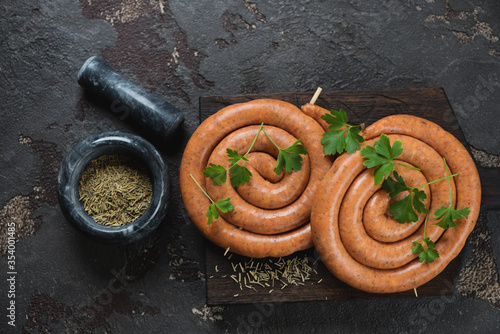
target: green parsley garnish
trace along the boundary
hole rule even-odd
[[[216,165],[212,163],[208,163],[210,164],[204,169],[203,174],[204,176],[208,177],[213,180],[213,184],[215,185],[219,185],[226,182],[226,178],[227,172],[226,168],[220,165]]]
[[[229,171],[231,184],[234,188],[246,183],[250,182],[252,174],[245,165],[248,160],[248,156],[255,143],[257,138],[261,131],[263,131],[273,144],[277,147],[279,151],[276,165],[274,170],[277,175],[281,174],[285,170],[289,172],[297,171],[301,170],[303,158],[300,156],[309,154],[304,146],[300,144],[303,139],[299,139],[289,147],[285,148],[280,148],[267,133],[263,127],[263,123],[262,123],[250,147],[244,155],[240,155],[236,150],[226,149],[228,160],[232,165],[227,169],[224,166],[211,163],[203,170],[203,175],[211,179],[212,179],[214,185],[219,185],[226,182],[227,178],[227,171]],[[243,160],[243,165],[238,163]]]
[[[200,185],[196,180],[190,172],[190,176],[199,188],[211,202],[207,210],[206,215],[208,219],[207,225],[210,225],[214,219],[219,219],[220,215],[218,208],[221,212],[226,213],[234,209],[234,208],[230,201],[230,198],[226,198],[218,201],[214,201]]]
[[[236,164],[234,164],[229,168],[231,184],[234,188],[235,187],[242,185],[242,184],[250,182],[250,181],[252,174],[248,169],[247,167]]]
[[[299,139],[293,144],[287,148],[283,149],[278,146],[267,133],[265,130],[263,130],[266,135],[273,144],[277,147],[279,151],[276,165],[274,170],[277,175],[281,174],[285,170],[290,173],[294,171],[300,171],[302,166],[302,160],[301,154],[306,155],[309,153],[303,145],[299,145],[303,139]]]
[[[420,262],[430,263],[434,262],[435,259],[439,257],[439,254],[437,250],[434,242],[428,238],[423,238],[423,243],[415,242],[413,242],[412,253],[416,255],[419,255]]]
[[[211,163],[203,170],[203,175],[211,179],[212,179],[214,185],[219,185],[226,182],[227,178],[227,171],[229,171],[231,184],[234,188],[250,181],[252,174],[245,165],[248,160],[248,156],[256,141],[258,136],[263,129],[263,124],[262,122],[253,140],[252,144],[244,155],[240,155],[236,150],[226,149],[226,153],[228,157],[228,160],[231,164],[227,170],[224,166]],[[243,165],[237,164],[243,160]]]
[[[418,242],[412,242],[413,246],[412,249],[412,253],[419,256],[420,262],[430,263],[434,262],[435,259],[439,258],[439,254],[436,248],[435,244],[430,238],[425,236],[426,233],[427,221],[428,216],[427,215],[424,224],[424,233],[422,243]]]
[[[402,224],[418,221],[417,211],[419,213],[428,213],[429,211],[425,206],[423,202],[427,197],[426,193],[422,190],[418,190],[418,188],[409,187],[401,176],[394,170],[393,175],[394,179],[389,176],[382,184],[383,189],[386,190],[391,198],[395,197],[400,193],[407,190],[411,193],[401,200],[391,203],[389,209],[389,214],[391,214],[395,220]]]
[[[389,138],[386,134],[381,134],[380,139],[374,142],[374,146],[373,147],[369,145],[360,150],[361,154],[365,159],[364,164],[367,168],[377,167],[374,171],[375,185],[379,185],[383,180],[387,178],[394,169],[396,164],[418,170],[420,169],[399,163],[394,161],[403,151],[402,143],[401,140],[395,140],[392,146],[391,146]]]
[[[230,201],[230,198],[227,198],[220,200],[209,205],[206,215],[208,219],[207,225],[210,225],[213,220],[219,218],[220,214],[217,209],[218,209],[223,212],[226,213],[234,209],[234,208]]]
[[[342,109],[337,110],[331,110],[329,114],[322,115],[321,118],[329,124],[329,130],[323,134],[321,142],[323,144],[324,150],[326,155],[333,155],[342,153],[344,150],[350,155],[360,148],[360,143],[365,141],[363,137],[359,135],[360,129],[360,125],[351,125],[347,123],[347,113]]]
[[[429,211],[424,205],[423,201],[426,197],[425,192],[418,189],[436,182],[442,181],[446,179],[448,183],[450,205],[448,207],[442,206],[434,212],[435,218],[431,219],[440,221],[435,224],[444,229],[457,226],[454,220],[464,218],[468,216],[470,212],[468,207],[458,210],[454,208],[452,202],[451,183],[450,178],[459,175],[457,174],[450,175],[448,167],[445,158],[443,158],[446,172],[446,177],[440,178],[416,187],[411,187],[407,185],[402,177],[395,171],[391,172],[394,178],[388,177],[382,184],[383,189],[387,191],[390,197],[393,198],[404,191],[410,191],[410,194],[401,200],[391,203],[389,210],[389,214],[393,215],[394,219],[401,223],[413,222],[418,220],[417,213],[429,213]],[[412,250],[413,254],[419,255],[420,262],[432,263],[439,255],[434,242],[425,236],[427,224],[428,214],[425,219],[424,234],[422,242],[413,242]]]
[[[248,156],[262,130],[272,143],[277,147],[279,151],[276,165],[274,170],[277,175],[281,174],[285,170],[289,172],[297,171],[301,170],[303,160],[301,155],[307,155],[308,153],[305,147],[300,144],[303,139],[299,139],[289,147],[285,148],[280,148],[267,133],[264,128],[262,123],[259,128],[253,142],[244,155],[240,155],[236,150],[226,149],[228,160],[231,164],[229,168],[211,163],[203,170],[203,175],[211,179],[214,185],[220,185],[227,181],[227,173],[229,172],[230,183],[233,187],[237,187],[246,183],[250,182],[252,174],[245,165],[248,161]],[[198,183],[190,173],[193,179],[206,196],[210,199],[211,203],[207,209],[208,224],[220,217],[219,210],[224,213],[230,211],[234,208],[230,202],[230,198],[228,198],[214,202]],[[241,160],[244,163],[240,164]]]
[[[464,218],[468,216],[470,212],[469,207],[467,207],[457,210],[453,207],[452,198],[450,179],[449,170],[444,156],[443,159],[447,175],[449,194],[450,205],[447,207],[443,206],[435,211],[435,218],[432,220],[441,220],[435,224],[441,227],[441,228],[446,229],[449,227],[454,227],[458,225],[453,220]]]

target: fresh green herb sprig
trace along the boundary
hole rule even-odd
[[[321,142],[323,144],[325,155],[332,155],[339,154],[345,151],[350,155],[360,148],[360,143],[365,141],[363,137],[359,135],[361,125],[351,125],[347,123],[347,113],[342,109],[337,110],[331,110],[329,114],[322,115],[321,118],[329,124],[328,131],[323,134]]]
[[[424,201],[427,197],[426,193],[422,190],[418,190],[423,186],[413,188],[408,186],[400,175],[395,171],[393,171],[393,175],[394,179],[389,176],[382,184],[383,189],[389,193],[390,198],[394,198],[402,192],[405,191],[410,191],[409,195],[402,199],[391,203],[389,209],[389,214],[393,216],[394,219],[400,223],[408,223],[418,221],[418,213],[428,213],[429,211],[425,206]]]
[[[252,144],[244,155],[239,155],[236,150],[226,149],[226,153],[228,157],[228,160],[231,164],[227,170],[224,166],[211,163],[203,170],[203,175],[211,179],[212,179],[214,185],[219,185],[227,181],[227,173],[229,170],[231,184],[234,188],[250,181],[252,174],[245,165],[248,160],[248,156],[263,128],[263,124],[262,122],[253,140]],[[243,165],[237,164],[243,159]]]
[[[428,237],[426,237],[426,231],[429,211],[424,205],[423,201],[426,197],[425,192],[418,189],[431,184],[442,181],[446,179],[448,183],[450,206],[443,206],[437,209],[434,214],[436,217],[431,220],[440,220],[436,225],[444,229],[457,226],[454,220],[464,218],[468,216],[470,212],[468,207],[463,208],[458,210],[453,207],[452,200],[451,183],[450,179],[458,174],[450,175],[448,167],[444,156],[443,159],[446,171],[446,177],[440,178],[416,187],[409,187],[400,175],[395,171],[392,173],[394,178],[388,177],[382,184],[383,189],[387,191],[392,199],[404,191],[410,191],[410,194],[401,200],[391,203],[389,210],[389,214],[393,215],[394,219],[400,223],[414,222],[418,220],[417,212],[422,213],[427,213],[424,224],[424,233],[422,242],[413,242],[412,253],[419,256],[420,262],[431,263],[435,261],[439,256],[435,243]]]
[[[302,166],[302,159],[301,155],[307,155],[308,151],[306,149],[304,145],[299,145],[303,139],[299,139],[290,146],[283,149],[278,146],[267,133],[264,128],[263,131],[271,142],[277,147],[279,151],[276,165],[274,171],[278,176],[285,170],[290,173],[294,171],[300,171]]]
[[[413,245],[412,249],[412,253],[419,256],[420,262],[431,263],[435,261],[439,256],[439,252],[437,251],[435,243],[428,237],[426,237],[426,232],[428,215],[427,215],[424,222],[424,232],[422,242],[412,242]]]
[[[446,168],[447,176],[416,187],[407,186],[404,180],[395,170],[395,165],[399,165],[420,171],[421,169],[394,161],[403,152],[402,141],[396,140],[391,147],[388,135],[381,134],[380,139],[374,142],[373,146],[365,146],[360,152],[365,159],[364,164],[367,168],[374,168],[374,181],[376,186],[382,183],[382,187],[388,192],[390,197],[394,198],[405,190],[410,192],[404,199],[390,203],[389,212],[398,223],[410,223],[418,220],[418,213],[426,213],[423,242],[413,242],[412,252],[419,256],[420,262],[431,263],[440,256],[435,244],[430,238],[425,236],[429,211],[425,206],[423,201],[427,198],[426,193],[419,188],[447,179],[451,204],[447,207],[443,206],[435,211],[433,220],[440,220],[435,224],[445,229],[456,226],[454,220],[467,217],[470,212],[468,207],[459,210],[453,209],[450,178],[459,174],[449,175],[449,171],[444,158],[443,159]],[[339,154],[345,151],[350,154],[361,148],[359,144],[365,141],[363,137],[359,135],[360,127],[347,124],[347,116],[344,110],[340,109],[321,116],[329,125],[329,131],[324,133],[321,141],[326,155],[332,155]],[[391,173],[394,178],[390,177]]]
[[[437,179],[416,187],[411,187],[406,184],[404,180],[395,170],[395,165],[400,165],[418,170],[420,169],[393,161],[403,152],[402,142],[397,139],[391,147],[389,138],[383,133],[373,146],[367,146],[361,150],[361,155],[365,158],[364,165],[369,168],[374,168],[375,185],[382,183],[382,187],[389,194],[390,198],[394,198],[404,191],[409,191],[408,195],[399,201],[395,201],[390,204],[389,212],[398,223],[408,223],[418,221],[418,213],[427,213],[424,224],[424,233],[422,242],[413,242],[412,253],[419,256],[420,262],[431,263],[440,257],[435,244],[429,237],[426,237],[426,231],[429,211],[425,206],[423,201],[427,198],[426,194],[421,188],[436,182],[442,181],[446,179],[448,183],[450,205],[441,207],[435,211],[433,220],[438,220],[436,225],[444,229],[457,226],[455,220],[467,217],[471,211],[466,207],[458,210],[453,207],[452,198],[451,183],[450,179],[458,174],[450,175],[448,166],[444,157],[443,160],[446,172],[446,177]]]
[[[418,170],[418,168],[393,161],[403,152],[402,144],[401,140],[395,140],[392,146],[391,146],[389,138],[386,134],[381,134],[380,139],[374,142],[374,146],[369,145],[360,150],[360,154],[366,159],[363,164],[368,168],[372,168],[376,167],[374,171],[375,185],[379,185],[381,182],[389,177],[390,173],[394,171],[395,165],[399,165]]]
[[[237,187],[246,183],[250,182],[252,174],[245,165],[248,161],[248,156],[252,149],[261,131],[263,131],[272,143],[277,147],[279,152],[276,165],[274,170],[277,175],[281,174],[285,170],[288,172],[299,171],[302,167],[302,159],[301,155],[307,155],[308,152],[304,146],[300,144],[303,139],[299,139],[290,146],[286,148],[282,148],[277,145],[268,134],[261,123],[256,135],[253,140],[252,144],[244,155],[240,155],[236,150],[226,149],[228,160],[231,164],[229,168],[211,163],[203,170],[203,175],[211,179],[214,185],[219,185],[227,181],[227,175],[229,170],[230,183],[233,187]],[[219,218],[220,214],[218,210],[225,213],[234,209],[229,197],[215,202],[210,197],[203,189],[190,173],[194,181],[211,202],[207,210],[206,216],[208,217],[208,226],[215,219]],[[244,161],[242,165],[239,164],[240,161]]]
[[[466,207],[458,210],[453,207],[452,198],[451,186],[450,177],[457,175],[457,174],[450,176],[448,167],[445,159],[443,156],[443,160],[445,167],[447,176],[448,184],[450,205],[447,207],[443,206],[435,211],[435,218],[432,220],[440,220],[435,224],[444,229],[457,226],[454,220],[464,218],[468,216],[470,212],[469,207]]]
[[[429,212],[425,207],[423,202],[427,197],[424,191],[418,190],[424,187],[443,180],[448,180],[448,186],[450,194],[450,202],[451,204],[451,189],[450,178],[459,175],[457,174],[449,175],[448,172],[446,177],[440,178],[418,186],[416,187],[411,187],[407,185],[402,177],[395,171],[392,174],[393,178],[389,176],[382,184],[382,188],[389,193],[390,198],[394,198],[402,192],[409,190],[410,194],[401,200],[391,203],[389,210],[389,214],[393,215],[394,219],[400,223],[408,223],[417,221],[418,217],[417,213],[427,213]],[[452,220],[459,218],[463,218],[468,215],[468,208],[456,211],[450,203],[450,207],[442,207],[436,210],[434,221],[444,216],[445,222],[436,224],[446,229],[448,225],[451,227],[457,225]]]
[[[289,147],[285,148],[279,147],[272,139],[265,130],[262,123],[250,147],[244,155],[239,155],[236,150],[226,149],[228,160],[231,164],[227,170],[224,166],[211,163],[203,170],[203,175],[211,179],[212,179],[214,185],[219,185],[227,181],[227,173],[229,170],[231,185],[234,187],[250,182],[252,174],[245,165],[248,160],[248,156],[255,143],[260,132],[263,131],[269,139],[278,149],[278,153],[277,162],[274,170],[277,175],[281,174],[285,170],[289,172],[297,171],[301,170],[303,158],[300,156],[309,154],[304,146],[300,144],[303,139],[299,139]],[[243,165],[238,164],[243,160]]]
[[[208,219],[207,225],[210,225],[214,219],[219,219],[220,215],[218,208],[221,212],[226,213],[233,210],[234,208],[230,201],[230,198],[226,198],[218,201],[214,201],[200,185],[190,172],[190,176],[199,188],[211,202],[207,210],[206,215]]]

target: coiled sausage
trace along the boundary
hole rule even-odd
[[[401,139],[406,153],[416,156],[422,155],[422,148],[425,144],[433,148],[439,156],[445,157],[451,172],[460,174],[454,178],[456,189],[456,207],[460,209],[466,207],[470,207],[470,213],[467,217],[456,222],[459,226],[446,229],[438,241],[439,227],[432,225],[432,220],[428,224],[428,236],[435,239],[440,257],[430,264],[420,263],[418,259],[413,259],[409,256],[397,266],[393,264],[392,252],[381,251],[377,244],[370,251],[379,264],[368,261],[368,265],[362,262],[364,253],[352,254],[367,249],[377,243],[363,238],[344,236],[343,231],[351,227],[345,221],[347,213],[343,212],[342,207],[353,180],[367,168],[363,166],[363,159],[359,151],[350,155],[344,153],[338,157],[322,182],[315,196],[311,217],[313,242],[324,264],[337,278],[358,289],[375,293],[390,293],[408,290],[418,287],[435,277],[459,254],[475,224],[479,213],[481,197],[480,180],[475,164],[465,147],[452,135],[433,122],[418,117],[407,115],[392,115],[384,118],[367,127],[363,134],[366,141],[361,147],[371,144],[383,133],[394,139]],[[432,210],[442,204],[448,206],[449,199],[441,193],[433,191],[431,186],[431,206]],[[435,169],[443,162],[440,157],[438,162],[428,162],[416,167],[423,168],[430,164]],[[403,247],[411,251],[411,241],[422,236],[408,237],[407,242]],[[349,211],[361,212],[362,208],[353,209],[352,204],[345,204]],[[357,243],[361,246],[356,249],[347,250]],[[400,250],[394,249],[397,259],[400,255]],[[421,145],[409,143],[416,140],[420,141]],[[357,218],[346,218],[351,221]],[[372,186],[364,183],[367,188]],[[437,199],[440,204],[434,204]]]
[[[296,251],[312,247],[312,241],[309,221],[313,197],[323,177],[331,166],[331,162],[324,154],[320,141],[324,131],[315,120],[304,114],[298,107],[286,102],[269,99],[259,99],[248,102],[232,105],[224,108],[208,118],[199,126],[190,139],[184,151],[180,169],[180,184],[182,198],[187,212],[191,220],[206,238],[223,248],[230,247],[231,251],[245,256],[258,258],[270,256],[276,257],[288,255]],[[284,176],[280,182],[287,182],[291,188],[271,185],[264,177],[257,177],[259,168],[268,169],[269,157],[261,161],[258,154],[252,155],[248,164],[258,166],[252,170],[253,174],[250,185],[239,186],[236,190],[227,182],[220,186],[212,186],[212,181],[203,177],[203,171],[209,162],[228,165],[225,153],[226,148],[237,150],[241,154],[245,153],[256,134],[258,126],[262,123],[272,138],[285,148],[293,144],[295,140],[302,138],[302,142],[309,154],[304,157],[304,171]],[[210,202],[189,176],[191,173],[215,201],[226,197],[230,197],[235,209],[208,225],[205,213]],[[260,134],[253,151],[266,151],[270,155],[277,155],[265,136]],[[282,195],[278,189],[257,195],[250,194],[242,196],[237,192],[250,192],[252,187],[259,189],[265,186],[269,188],[283,188],[287,195]],[[286,197],[292,202],[288,204],[273,200],[272,209],[264,208],[262,203],[271,202],[270,198],[280,199]],[[259,197],[265,197],[256,205],[250,203]],[[295,190],[298,184],[303,190],[299,195]]]

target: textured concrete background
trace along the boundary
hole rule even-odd
[[[327,90],[362,90],[432,86],[443,86],[479,164],[499,167],[500,143],[498,108],[500,101],[500,5],[499,1],[457,0],[386,0],[369,3],[360,0],[238,1],[126,0],[94,1],[88,0],[0,0],[0,185],[0,332],[35,333],[41,332],[150,333],[247,332],[270,333],[406,333],[500,333],[500,283],[498,273],[500,254],[500,213],[484,211],[466,247],[463,265],[452,295],[423,298],[242,305],[210,308],[206,306],[202,238],[190,223],[180,203],[177,177],[182,150],[198,122],[198,97],[204,95],[295,91],[309,92],[320,86]],[[77,142],[96,132],[129,127],[106,109],[88,100],[76,82],[76,73],[85,60],[91,55],[100,55],[123,75],[176,105],[187,116],[179,141],[162,147],[170,168],[175,200],[166,220],[155,236],[135,246],[115,247],[88,241],[65,222],[56,200],[56,176],[62,159]],[[7,223],[16,222],[16,328],[7,325]]]

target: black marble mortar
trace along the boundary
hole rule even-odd
[[[107,131],[87,138],[75,146],[63,160],[58,177],[58,193],[59,203],[63,213],[69,222],[76,228],[92,239],[115,244],[129,244],[139,241],[153,232],[165,217],[170,197],[170,186],[167,166],[164,162],[160,154],[153,145],[140,136],[121,131]],[[146,211],[135,221],[122,226],[108,226],[97,223],[85,210],[79,198],[78,188],[81,175],[89,163],[100,156],[110,154],[124,154],[142,162],[149,169],[153,190],[151,202]]]

